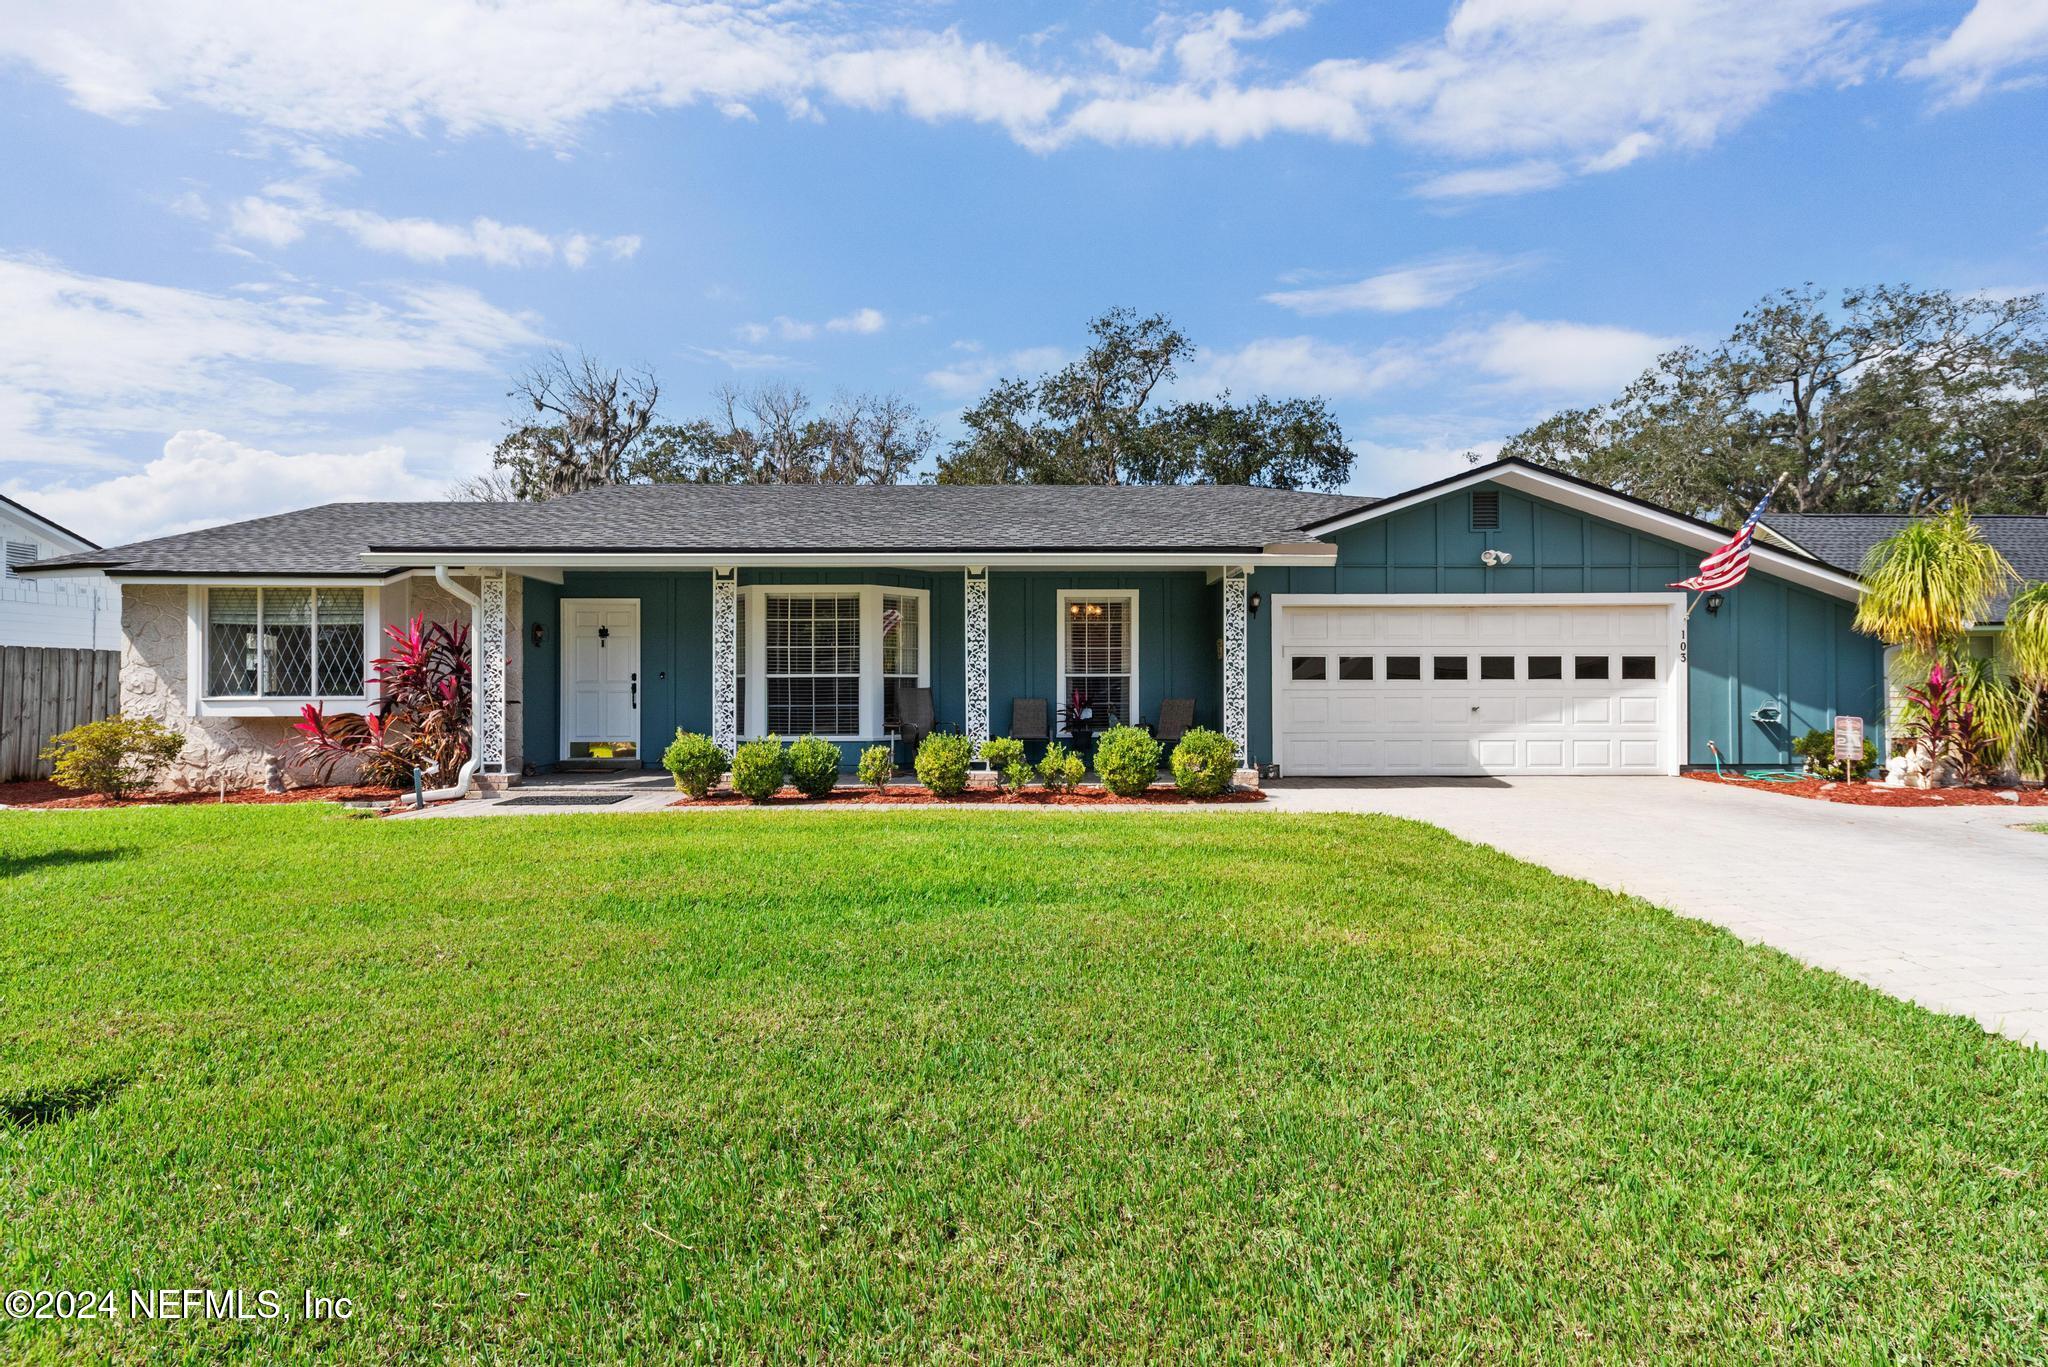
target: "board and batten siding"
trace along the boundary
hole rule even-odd
[[[1471,526],[1473,490],[1462,490],[1330,535],[1339,555],[1332,568],[1258,568],[1249,586],[1267,600],[1280,593],[1517,595],[1531,593],[1653,593],[1694,572],[1703,553],[1529,497],[1501,485],[1481,484],[1499,497],[1499,528],[1476,532]],[[1882,647],[1851,629],[1854,605],[1778,580],[1753,565],[1746,582],[1727,593],[1720,613],[1693,612],[1688,631],[1689,698],[1686,764],[1710,765],[1709,740],[1729,763],[1760,765],[1792,764],[1791,742],[1808,729],[1829,729],[1838,713],[1864,716],[1872,738],[1883,748]],[[1271,609],[1251,619],[1250,701],[1254,755],[1271,756]],[[1509,552],[1511,563],[1490,569],[1479,562],[1487,548]],[[1751,719],[1766,706],[1777,706],[1783,719],[1776,725]]]

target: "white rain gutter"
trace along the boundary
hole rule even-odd
[[[481,744],[481,713],[479,709],[480,662],[477,652],[481,621],[481,599],[452,581],[445,564],[436,564],[433,571],[436,582],[453,597],[468,604],[471,612],[471,644],[470,683],[472,716],[470,753],[451,786],[425,791],[421,800],[435,802],[459,799],[466,796],[479,760]]]

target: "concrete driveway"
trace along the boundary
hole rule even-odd
[[[1633,894],[1944,1013],[1963,1014],[2009,1036],[2048,1046],[2048,835],[2020,829],[2024,821],[2048,822],[2048,810],[1975,807],[1934,810],[1858,808],[1669,778],[1569,778],[1500,780],[1285,780],[1269,783],[1273,808],[1380,812],[1419,819],[1553,870]]]

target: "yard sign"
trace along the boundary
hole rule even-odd
[[[1837,760],[1850,762],[1854,769],[1859,769],[1864,755],[1864,719],[1860,717],[1837,715],[1834,725],[1834,755]]]

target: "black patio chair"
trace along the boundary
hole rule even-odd
[[[1013,699],[1011,726],[1008,733],[1011,738],[1029,742],[1046,742],[1051,739],[1048,702],[1042,698]]]
[[[931,689],[927,687],[910,687],[902,689],[899,695],[899,719],[897,732],[907,751],[903,758],[905,763],[914,760],[918,746],[934,730],[935,724]]]
[[[1176,744],[1194,724],[1195,700],[1182,698],[1162,700],[1158,725],[1155,732],[1155,738],[1161,745],[1169,747]]]

